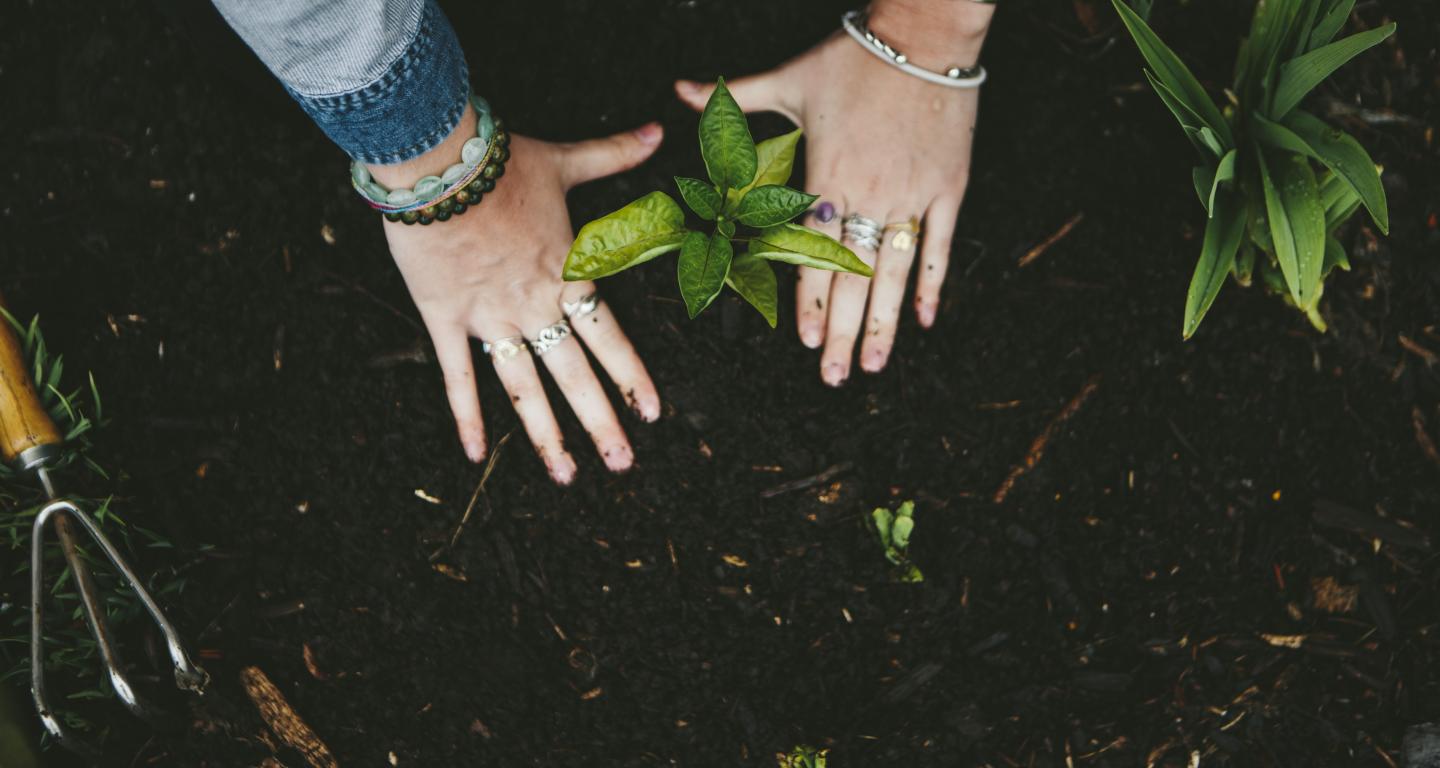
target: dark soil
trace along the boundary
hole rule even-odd
[[[602,284],[668,403],[659,424],[628,423],[640,466],[616,478],[584,449],[574,487],[553,487],[493,379],[481,382],[492,440],[511,434],[455,548],[444,547],[482,477],[457,447],[437,368],[374,217],[352,198],[342,158],[202,8],[66,1],[8,5],[0,14],[5,184],[0,193],[0,284],[19,315],[42,312],[52,346],[97,376],[111,421],[96,454],[124,472],[117,508],[203,555],[175,614],[218,681],[182,732],[154,737],[116,712],[108,765],[253,766],[272,753],[236,679],[242,666],[262,667],[346,766],[773,765],[774,753],[802,743],[830,746],[833,766],[1189,766],[1348,766],[1393,766],[1407,726],[1440,719],[1439,465],[1419,437],[1440,443],[1440,375],[1421,350],[1440,352],[1440,165],[1433,132],[1440,119],[1440,3],[1397,0],[1361,3],[1363,22],[1400,21],[1399,37],[1341,72],[1319,98],[1374,111],[1340,118],[1386,167],[1394,232],[1379,240],[1359,222],[1345,235],[1356,268],[1328,286],[1324,336],[1274,298],[1228,285],[1195,340],[1180,341],[1180,315],[1201,227],[1183,136],[1142,79],[1139,58],[1099,4],[1100,35],[1089,39],[1069,2],[1012,2],[1001,8],[991,41],[974,171],[939,326],[923,334],[907,319],[888,371],[827,390],[784,309],[778,332],[732,301],[687,322],[668,265],[653,264]],[[452,8],[481,91],[518,131],[550,138],[590,137],[662,117],[671,137],[654,162],[575,192],[571,212],[581,222],[698,169],[694,116],[669,95],[672,77],[737,76],[779,63],[829,34],[847,3],[487,2]],[[1226,81],[1247,3],[1158,3],[1159,29],[1216,87]],[[917,499],[914,553],[926,582],[895,586],[866,521],[870,508]],[[1050,422],[1093,381],[1093,392],[1055,429],[1042,458],[997,505],[991,498]],[[1016,258],[1082,211],[1076,230],[1023,270]],[[1312,592],[1327,578],[1359,599],[1349,610],[1323,611]],[[778,495],[766,491],[822,473],[833,478]],[[774,116],[755,121],[760,137],[786,127]],[[587,441],[566,412],[572,444]]]

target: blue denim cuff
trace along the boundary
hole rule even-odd
[[[440,143],[458,125],[470,92],[467,63],[451,24],[434,0],[426,0],[415,39],[379,78],[358,89],[334,94],[308,95],[286,88],[322,131],[354,159],[373,164],[394,164],[417,157]]]

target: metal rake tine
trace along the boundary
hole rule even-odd
[[[44,679],[43,622],[44,601],[43,542],[46,525],[53,516],[62,549],[75,577],[88,623],[99,648],[111,685],[117,696],[135,715],[151,723],[160,720],[159,711],[141,700],[122,670],[92,577],[79,555],[68,521],[77,520],[135,592],[164,635],[171,658],[177,687],[202,694],[209,681],[209,675],[191,660],[176,632],[145,587],[110,541],[87,514],[72,503],[64,500],[48,504],[36,517],[32,530],[32,692],[45,729],[72,749],[78,740],[67,732],[48,705]]]

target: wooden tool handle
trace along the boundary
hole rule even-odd
[[[24,452],[33,448],[61,443],[62,437],[40,401],[30,377],[30,366],[19,339],[7,321],[0,317],[0,457],[7,463],[12,462]],[[0,307],[5,306],[3,295],[0,295]]]

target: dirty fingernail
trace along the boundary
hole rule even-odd
[[[603,458],[607,468],[614,472],[622,472],[630,469],[633,464],[634,458],[632,450],[629,445],[622,444],[617,446],[613,446],[603,451]]]
[[[833,362],[826,365],[822,372],[822,378],[825,383],[833,387],[838,387],[844,383],[848,375],[847,367],[841,363],[837,362]]]
[[[636,412],[645,423],[653,423],[658,420],[661,410],[659,400],[651,400],[637,405]]]
[[[561,485],[569,485],[574,479],[576,470],[576,466],[572,458],[568,455],[563,455],[552,461],[547,462],[550,474],[555,481]]]

